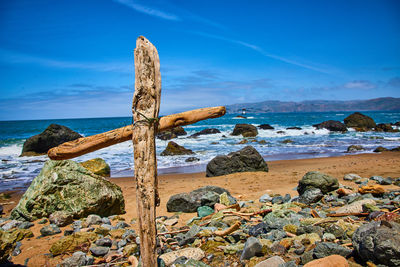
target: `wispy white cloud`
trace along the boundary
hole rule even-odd
[[[355,81],[351,81],[344,84],[343,87],[349,89],[367,89],[365,90],[371,89],[375,89],[377,86],[373,83],[369,81],[365,80],[353,80]]]
[[[177,15],[166,12],[158,9],[140,4],[135,1],[131,0],[115,0],[113,1],[123,5],[124,5],[141,13],[167,20],[176,21],[180,21],[181,19]]]
[[[300,67],[318,72],[326,74],[331,74],[332,71],[331,71],[327,69],[300,62],[287,58],[270,53],[267,52],[259,46],[238,40],[233,39],[222,36],[215,35],[202,32],[199,32],[193,31],[191,32],[187,32],[194,34],[205,37],[219,40],[239,45],[253,50],[257,52],[266,57],[274,59],[283,62]]]
[[[33,64],[45,67],[65,69],[76,69],[89,70],[103,72],[112,72],[129,73],[133,73],[134,68],[132,63],[124,62],[79,62],[60,60],[37,56],[18,53],[13,51],[4,50],[0,48],[0,62],[11,64]]]

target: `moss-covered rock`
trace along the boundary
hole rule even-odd
[[[80,163],[83,167],[89,170],[98,175],[109,177],[110,175],[110,167],[103,159],[99,158],[94,158],[96,159],[93,159]]]
[[[51,160],[46,162],[39,175],[35,177],[30,186],[25,193],[18,204],[13,210],[11,214],[12,218],[32,221],[43,217],[47,217],[54,212],[59,210],[69,212],[76,218],[86,217],[90,214],[97,214],[101,216],[107,216],[124,213],[125,206],[121,188],[114,184],[84,168],[79,164],[71,160],[59,161],[53,161]]]
[[[8,258],[10,254],[14,249],[16,245],[16,242],[23,240],[25,238],[29,238],[34,236],[31,230],[25,229],[16,229],[12,231],[1,231],[0,229],[0,264],[5,262]]]
[[[98,237],[96,233],[90,232],[78,232],[68,236],[64,237],[53,244],[50,249],[50,252],[55,256],[67,253],[71,253],[80,250],[84,247],[90,247],[90,244],[95,241]]]

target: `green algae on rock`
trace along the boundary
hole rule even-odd
[[[64,237],[59,240],[52,245],[50,249],[50,251],[54,257],[61,254],[74,252],[79,250],[84,246],[89,247],[91,243],[92,242],[99,238],[98,237],[96,233],[90,232],[78,232],[68,236]]]
[[[108,216],[116,214],[121,214],[125,212],[125,204],[121,188],[114,184],[84,168],[79,164],[71,160],[57,161],[50,160],[46,162],[40,173],[34,180],[12,212],[11,218],[32,221],[43,217],[47,217],[55,211],[65,211],[71,213],[76,218],[86,217],[90,214],[97,214],[103,216]]]

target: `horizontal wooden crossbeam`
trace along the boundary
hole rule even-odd
[[[94,151],[132,139],[133,125],[130,125],[123,127],[106,132],[91,136],[81,138],[71,141],[62,144],[49,150],[48,153],[49,158],[55,160],[62,160],[74,158]],[[165,116],[160,118],[158,125],[158,132],[160,132],[179,126],[189,125],[202,120],[220,117],[226,113],[226,110],[224,106],[203,108]]]

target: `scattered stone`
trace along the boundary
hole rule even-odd
[[[363,186],[358,189],[358,192],[361,194],[371,194],[375,196],[380,196],[385,193],[385,189],[381,186],[379,185],[373,185],[369,186]]]
[[[56,210],[62,210],[68,212],[75,218],[81,218],[93,213],[105,216],[124,213],[124,201],[121,188],[105,179],[100,176],[96,175],[84,168],[79,164],[70,160],[64,160],[58,161],[49,160],[44,165],[39,175],[33,181],[15,208],[11,211],[11,217],[15,219],[22,219],[32,221],[42,217],[48,216]],[[60,197],[60,195],[67,196],[69,197]]]
[[[115,229],[124,229],[128,227],[130,227],[130,225],[123,221],[121,221],[117,223],[115,227]]]
[[[188,149],[185,148],[172,141],[170,141],[165,149],[160,155],[163,156],[183,155],[188,155],[195,154],[192,150]]]
[[[251,258],[261,253],[262,251],[262,245],[258,239],[254,237],[249,237],[246,242],[242,253],[240,259],[241,261],[250,259]]]
[[[352,252],[352,250],[334,243],[330,242],[322,242],[317,244],[313,251],[314,253],[314,257],[318,258],[318,259],[326,257],[332,255],[339,255],[345,257],[349,256]]]
[[[170,218],[172,219],[168,219],[164,221],[164,225],[168,226],[172,226],[178,223],[179,219],[178,221],[178,218]]]
[[[38,224],[45,224],[49,221],[45,218],[44,218],[40,220],[39,219]]]
[[[303,266],[305,267],[349,267],[349,265],[347,261],[343,256],[337,255],[332,255],[319,259],[313,260]]]
[[[103,238],[96,240],[95,244],[98,246],[111,247],[112,243],[112,240],[109,238]]]
[[[263,195],[262,195],[259,200],[259,202],[263,203],[270,202],[272,201],[272,197],[267,193]]]
[[[356,174],[348,173],[350,174],[345,174],[343,178],[344,180],[349,181],[353,181],[358,179],[362,179],[363,178]]]
[[[196,212],[198,207],[203,206],[208,206],[212,207],[219,202],[219,198],[220,194],[226,192],[230,201],[230,205],[236,203],[236,201],[226,189],[220,187],[214,186],[205,186],[198,189],[194,190],[188,194],[186,193],[182,193],[171,196],[167,203],[167,208],[168,212]]]
[[[373,152],[377,153],[382,152],[388,151],[390,150],[386,148],[381,146],[378,146]]]
[[[65,142],[71,141],[82,137],[81,135],[75,132],[67,127],[60,125],[55,124],[51,124],[41,133],[37,135],[31,137],[27,139],[24,143],[22,152],[20,156],[33,156],[47,154],[48,150],[61,144]]]
[[[44,227],[40,229],[40,234],[41,232],[42,236],[49,236],[61,233],[61,232],[60,228],[56,225],[55,224],[51,224],[49,225]]]
[[[346,132],[347,130],[347,129],[346,125],[338,121],[330,120],[317,124],[316,124],[312,126],[318,129],[328,129],[329,131]]]
[[[21,221],[16,220],[12,220],[8,222],[1,227],[2,229],[6,231],[10,230],[14,228],[16,228],[23,222]]]
[[[189,157],[184,161],[187,162],[193,162],[200,161],[200,159],[196,157]]]
[[[187,135],[187,133],[182,126],[178,126],[171,129],[159,133],[158,132],[156,136],[158,139],[165,140],[169,140],[177,137],[178,136],[182,136]]]
[[[349,153],[361,151],[366,150],[360,145],[351,145],[347,148],[347,152]]]
[[[190,136],[193,137],[197,137],[201,135],[205,135],[214,134],[221,133],[218,129],[212,128],[209,128],[205,129]]]
[[[267,164],[257,150],[251,146],[246,146],[246,147],[238,151],[230,153],[227,155],[220,155],[214,158],[207,164],[206,175],[208,177],[219,176],[238,172],[261,171],[267,172],[268,168]]]
[[[107,177],[111,176],[110,175],[110,166],[106,163],[104,159],[100,158],[96,158],[94,159],[88,160],[84,162],[80,163],[83,167],[91,171],[95,174]]]
[[[73,221],[73,217],[70,213],[63,211],[56,211],[49,216],[49,219],[50,223],[54,224],[60,227],[62,227],[72,223]]]
[[[400,266],[400,224],[394,222],[380,221],[374,221],[367,224],[360,226],[355,232],[352,239],[354,248],[360,257],[365,261],[371,261],[377,264],[383,264],[389,266]]]
[[[102,219],[99,215],[95,214],[91,214],[86,218],[86,222],[88,226],[95,225],[99,225],[103,223]]]
[[[20,229],[28,229],[34,226],[34,223],[25,221],[21,223],[18,227]]]
[[[258,132],[256,127],[252,125],[248,124],[236,124],[234,129],[231,135],[236,136],[241,135],[244,137],[254,137],[258,135]]]
[[[99,257],[106,255],[109,251],[109,248],[108,247],[96,246],[92,246],[91,248],[90,246],[90,251],[94,256]]]
[[[301,195],[307,190],[312,188],[316,188],[320,189],[323,194],[330,192],[339,188],[339,184],[337,179],[328,175],[321,173],[317,171],[312,171],[314,172],[309,172],[305,174],[301,180],[300,180],[298,185],[297,190],[299,193],[299,195]]]
[[[278,267],[282,264],[285,264],[285,261],[279,256],[274,256],[270,258],[269,258],[266,260],[260,262],[255,265],[254,267]]]
[[[214,211],[213,209],[208,206],[202,206],[197,209],[197,211],[198,217],[202,217],[201,218],[209,215],[213,213]]]
[[[90,232],[76,232],[71,235],[63,237],[54,243],[53,244],[50,249],[50,252],[55,256],[62,254],[74,252],[80,247],[89,247],[91,243],[95,241],[98,237],[96,233]]]
[[[336,213],[359,213],[363,212],[363,205],[365,204],[369,204],[376,205],[376,202],[372,199],[365,199],[357,201],[356,201],[348,205],[343,206],[336,210]]]
[[[129,244],[124,247],[123,252],[125,256],[129,256],[135,254],[138,250],[138,245],[136,244]]]
[[[196,260],[200,260],[205,257],[205,253],[199,248],[192,248],[188,247],[188,248],[181,249],[167,253],[160,255],[160,258],[164,261],[166,266],[170,266],[177,258],[184,256],[184,257]]]
[[[17,242],[22,240],[25,238],[29,238],[33,237],[33,234],[31,230],[25,229],[15,229],[17,230],[9,231],[0,231],[0,265],[8,260],[9,255],[12,253],[17,245]]]
[[[60,265],[62,267],[67,267],[84,266],[93,264],[93,259],[92,257],[88,257],[85,253],[81,251],[78,251],[74,253],[73,254],[71,257],[64,259]]]
[[[258,126],[259,129],[268,130],[274,130],[274,127],[270,126],[272,125],[266,124],[262,124]]]
[[[323,195],[324,196],[319,188],[309,188],[311,189],[307,189],[304,193],[299,196],[298,201],[298,202],[302,203],[307,204],[315,203],[322,199]]]
[[[363,131],[370,130],[376,127],[376,124],[373,119],[369,117],[358,112],[355,112],[344,119],[344,123],[347,127],[351,127],[354,128],[359,131]]]

